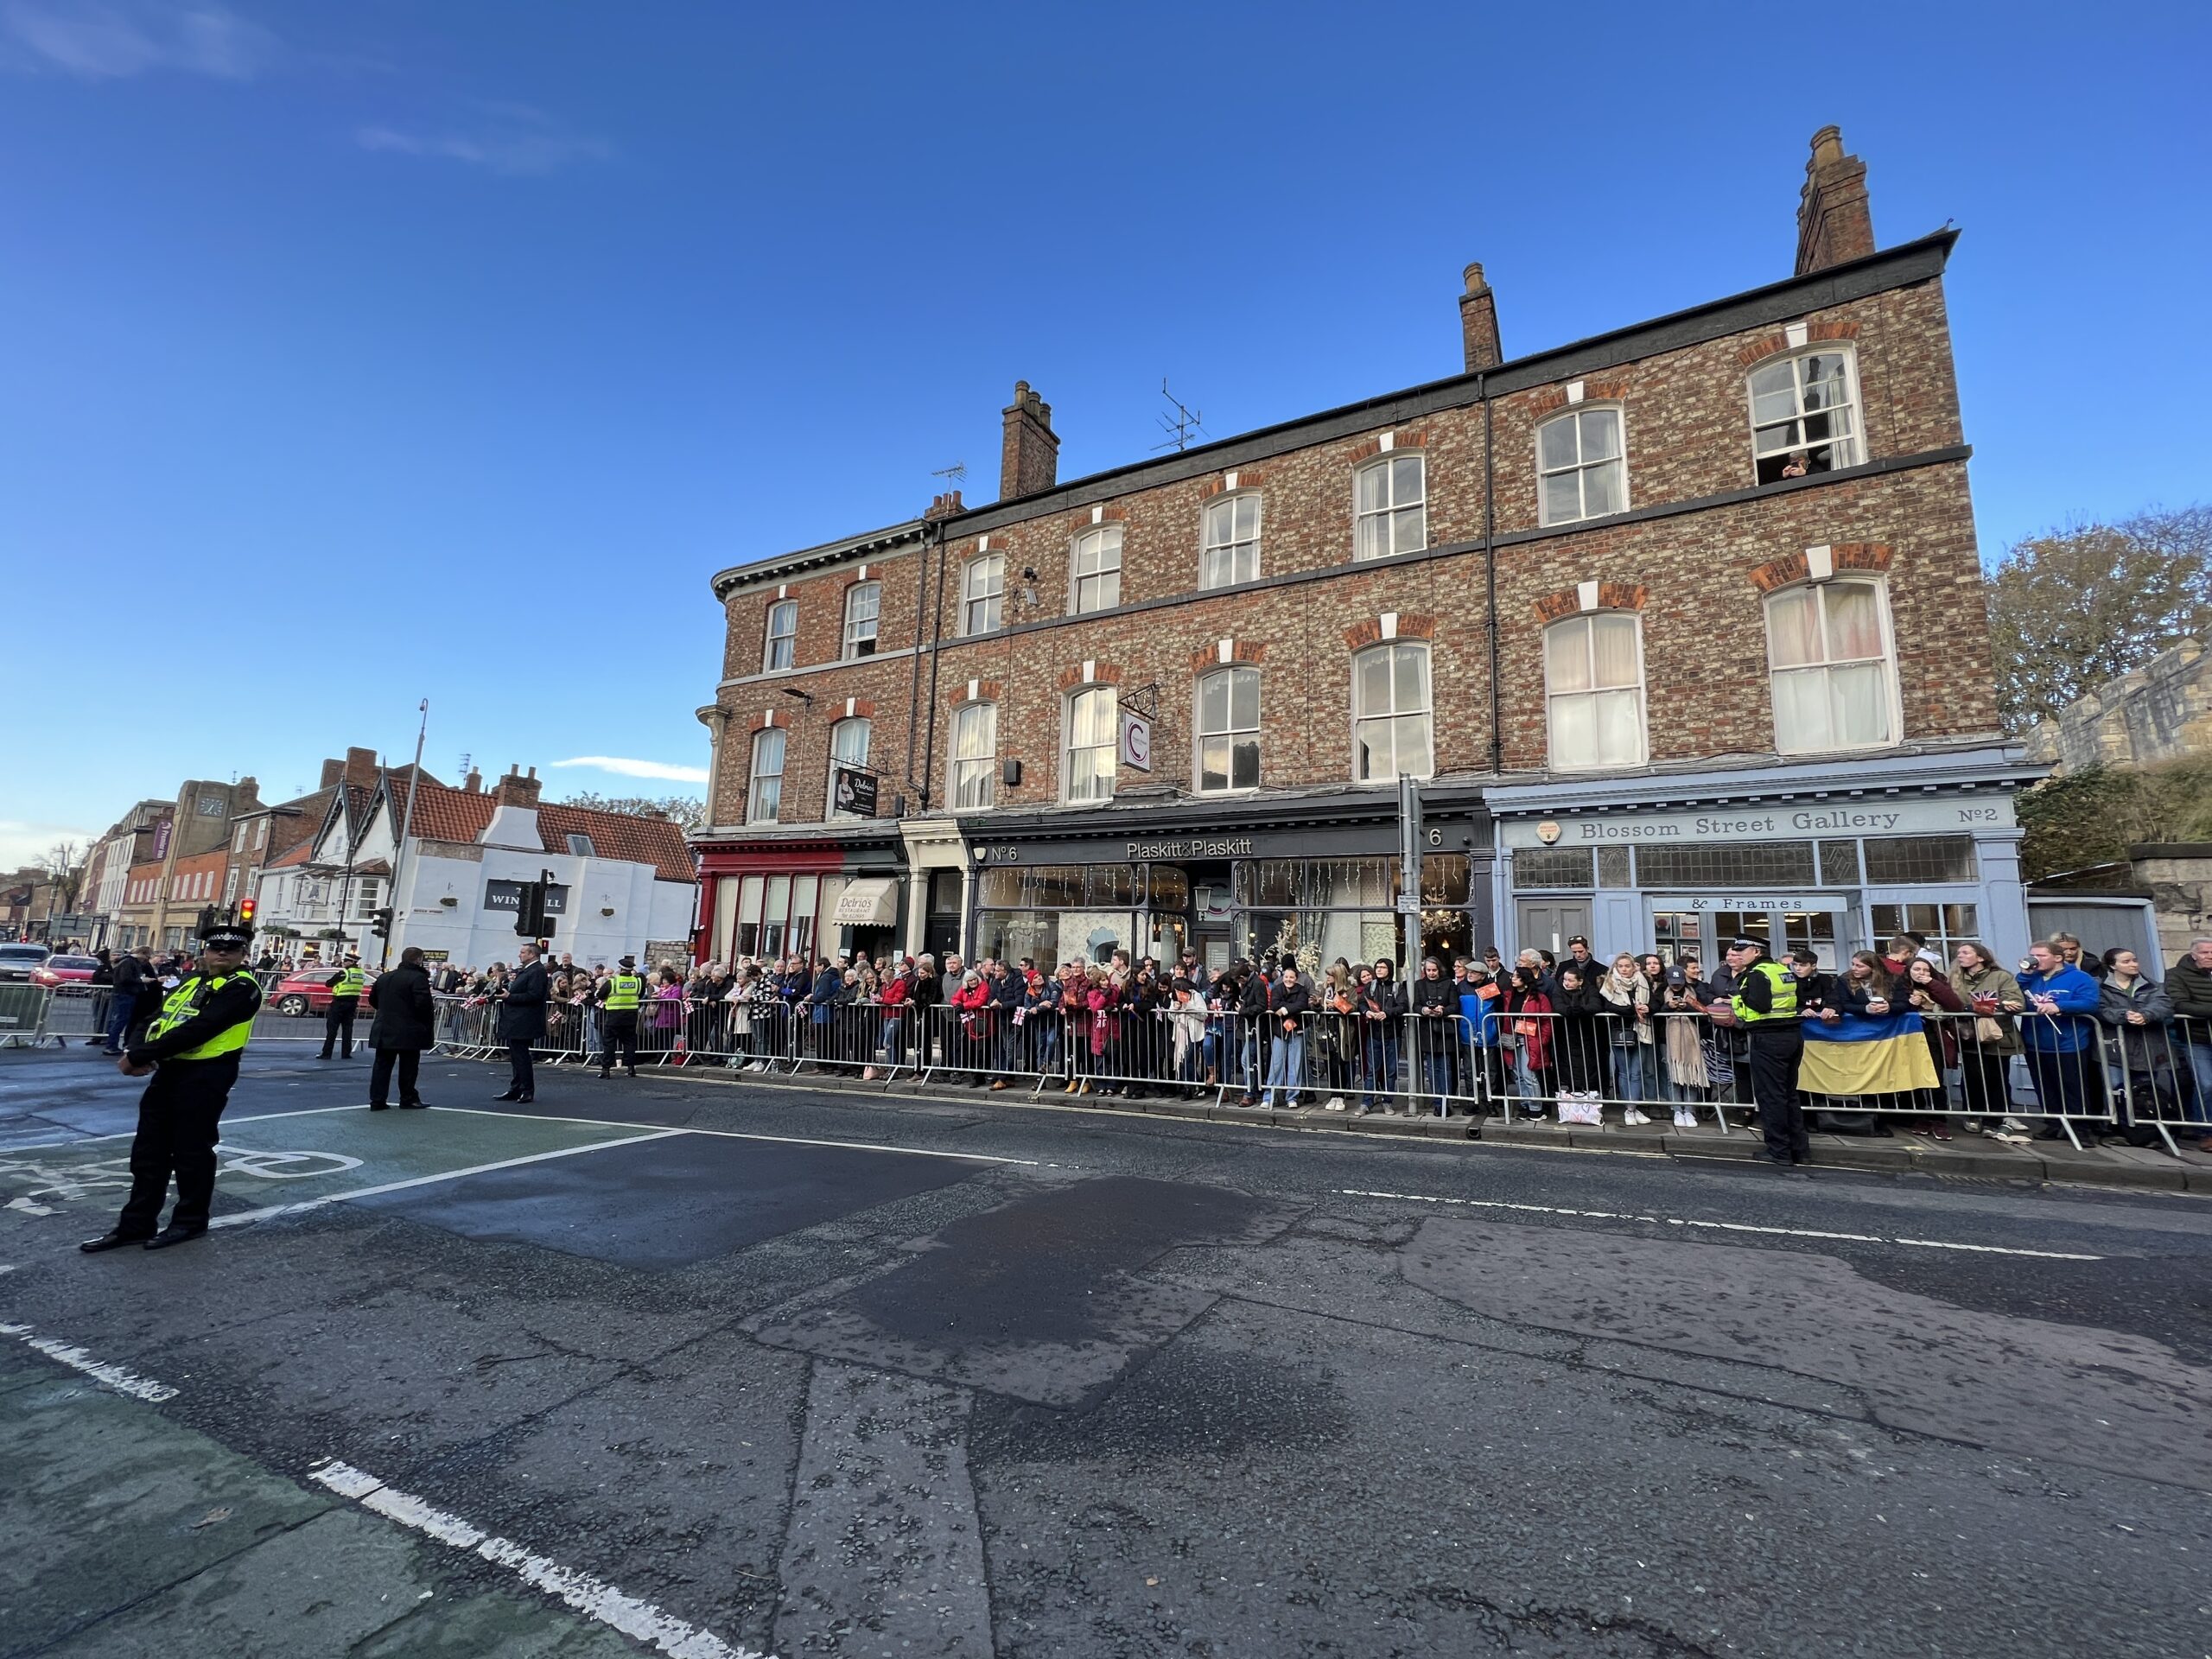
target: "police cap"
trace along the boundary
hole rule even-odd
[[[250,945],[253,931],[251,926],[228,922],[217,922],[202,928],[197,935],[201,944],[219,949],[245,949]]]

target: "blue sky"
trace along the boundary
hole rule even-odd
[[[556,761],[588,755],[698,768],[721,639],[707,578],[725,565],[913,515],[957,461],[972,504],[995,493],[999,412],[1022,377],[1054,404],[1064,478],[1139,459],[1155,443],[1163,374],[1217,437],[1456,371],[1459,269],[1484,262],[1510,356],[1786,276],[1808,135],[1832,121],[1866,162],[1880,241],[1963,226],[1948,283],[1984,554],[2054,522],[2210,495],[2198,413],[2207,368],[2206,9],[1862,6],[1781,17],[1742,8],[1379,6],[748,7],[705,3],[163,3],[157,0],[0,0],[0,564],[12,603],[15,718],[0,723],[0,867],[194,776],[253,772],[275,799],[350,742],[411,752],[417,699],[432,698],[429,766],[534,764],[560,788],[663,788]]]

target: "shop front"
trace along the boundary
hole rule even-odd
[[[896,835],[844,837],[816,833],[801,837],[696,842],[702,887],[696,959],[734,963],[747,957],[763,961],[799,955],[812,959],[848,956],[889,957],[899,947],[905,883]]]
[[[962,821],[973,870],[969,954],[1052,965],[1072,960],[1103,963],[1117,950],[1170,962],[1189,949],[1211,970],[1271,951],[1310,967],[1336,959],[1403,961],[1401,860],[1395,798],[1366,794],[1323,804],[1243,801],[1241,814],[1252,828],[1221,830],[1222,808],[1121,809],[1083,814],[999,815]],[[1423,822],[1420,906],[1425,949],[1463,954],[1489,939],[1490,891],[1487,818],[1464,801],[1433,810]]]
[[[2013,793],[2042,774],[2012,751],[1985,750],[1947,756],[1917,756],[1853,767],[1791,766],[1599,785],[1514,786],[1487,791],[1498,826],[1497,903],[1515,946],[1566,953],[1567,940],[1581,934],[1598,955],[1656,950],[1672,961],[1694,953],[1709,969],[1732,938],[1758,938],[1774,953],[1809,947],[1827,969],[1906,930],[1919,933],[1948,958],[1961,939],[1979,939],[2009,963],[2028,943]]]

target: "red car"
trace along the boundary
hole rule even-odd
[[[264,1001],[281,1014],[294,1016],[325,1014],[332,1001],[330,987],[343,970],[334,968],[304,968],[283,979],[267,995]]]
[[[89,957],[55,955],[48,957],[30,974],[30,982],[64,995],[90,995],[90,981],[100,965],[98,960]]]

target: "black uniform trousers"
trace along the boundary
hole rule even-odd
[[[506,1042],[512,1069],[510,1091],[524,1096],[534,1096],[533,1047],[537,1038],[511,1038]]]
[[[1803,1035],[1796,1020],[1753,1023],[1748,1036],[1749,1067],[1752,1093],[1758,1109],[1767,1158],[1779,1163],[1803,1162],[1809,1151],[1807,1122],[1798,1097],[1799,1072],[1803,1052]]]
[[[603,1076],[612,1069],[617,1052],[620,1052],[626,1070],[635,1072],[637,1059],[638,1015],[637,1010],[610,1010],[601,1009],[601,1047],[599,1058]]]
[[[173,1178],[178,1193],[170,1225],[187,1228],[207,1227],[216,1176],[217,1125],[239,1070],[238,1052],[207,1059],[162,1061],[143,1094],[129,1160],[133,1184],[114,1230],[129,1238],[151,1237],[159,1229],[160,1214]]]
[[[327,1011],[324,1041],[321,1056],[325,1058],[332,1058],[334,1046],[343,1037],[343,1057],[349,1058],[353,1043],[353,1028],[359,998],[333,997]]]
[[[417,1050],[396,1050],[379,1047],[374,1050],[369,1090],[371,1102],[380,1104],[388,1103],[388,1091],[396,1064],[401,1104],[412,1105],[419,1100],[418,1079],[421,1054]]]

